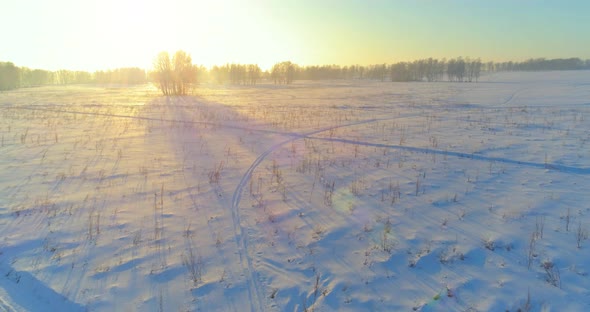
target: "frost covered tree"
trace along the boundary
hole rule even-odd
[[[481,60],[478,58],[479,59],[471,60],[467,59],[466,62],[466,69],[467,79],[470,83],[474,80],[477,82],[479,78],[481,70],[482,64]]]
[[[152,78],[164,95],[185,95],[190,87],[196,82],[197,69],[192,63],[190,55],[183,51],[177,51],[171,59],[167,52],[161,52],[156,58],[154,62],[154,68],[152,74]]]
[[[152,73],[152,77],[154,81],[158,84],[158,86],[165,96],[171,94],[172,75],[172,71],[170,59],[168,52],[161,52],[156,58],[154,62],[154,69]]]
[[[94,82],[102,84],[122,84],[126,85],[135,84],[141,84],[146,83],[146,75],[145,70],[135,67],[131,67],[127,68],[118,68],[113,70],[99,71],[94,72]]]
[[[275,84],[291,84],[295,77],[296,65],[289,61],[278,63],[273,66],[271,70],[271,76]]]
[[[5,90],[16,89],[19,85],[19,69],[13,63],[9,62],[0,62],[0,91]]]
[[[172,71],[173,75],[174,94],[179,95],[185,95],[187,92],[187,88],[189,88],[192,84],[196,82],[196,70],[192,63],[192,60],[190,55],[183,51],[177,51],[173,57],[172,61],[173,65]]]
[[[458,81],[463,82],[464,80],[466,68],[465,64],[465,60],[462,60],[464,59],[460,57],[458,58],[449,60],[447,64],[447,74],[450,82],[451,81]]]

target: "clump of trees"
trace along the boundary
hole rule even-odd
[[[53,72],[39,69],[31,69],[24,67],[15,66],[12,62],[0,62],[0,91],[14,89],[24,87],[28,87],[52,84],[58,84],[60,80],[60,71]]]
[[[364,68],[357,65],[350,66],[346,66],[342,67],[338,65],[318,65],[302,67],[293,64],[295,68],[295,75],[296,79],[307,80],[314,80],[337,79],[351,79],[358,78],[357,72],[357,68]],[[362,76],[362,73],[359,74]]]
[[[271,70],[270,75],[275,84],[291,84],[295,77],[296,70],[296,66],[292,62],[288,61],[284,61],[274,65]]]
[[[135,67],[130,67],[128,68],[120,68],[112,70],[98,71],[94,73],[94,82],[102,84],[122,84],[126,85],[137,84],[143,84],[147,82],[147,76],[145,70]]]
[[[385,64],[369,66],[367,70],[367,76],[373,79],[377,79],[383,81],[388,77],[393,82],[422,81],[426,81],[431,82],[444,80],[445,73],[449,81],[457,81],[461,82],[466,81],[472,82],[478,80],[482,69],[482,63],[480,59],[459,58],[450,60],[429,58],[427,59],[422,59],[411,62],[400,62],[389,65]]]
[[[190,55],[180,49],[170,58],[168,52],[161,52],[154,61],[154,69],[151,74],[153,80],[164,95],[186,95],[189,89],[191,89],[196,81],[198,71],[198,67],[192,64],[192,60]]]
[[[457,81],[461,82],[466,81],[470,82],[474,81],[478,81],[482,68],[482,63],[480,59],[471,60],[469,59],[458,58],[449,60],[447,66],[447,74],[449,81]]]
[[[294,80],[351,79],[370,79],[384,81],[389,80],[395,82],[420,81],[439,81],[443,80],[446,74],[448,81],[477,81],[483,68],[483,64],[480,59],[458,58],[447,61],[430,58],[407,62],[400,62],[392,64],[379,64],[364,66],[356,65],[343,67],[338,65],[308,66],[301,67],[290,62],[282,62],[274,65],[269,74],[270,78],[276,84],[290,84]]]
[[[57,85],[80,84],[96,83],[103,84],[143,84],[147,82],[146,72],[142,69],[134,67],[132,68],[122,68],[111,70],[93,72],[64,70],[50,71],[38,69],[32,69],[25,67],[19,67],[10,62],[0,62],[0,91],[26,87],[30,87],[46,85]]]
[[[9,62],[0,62],[0,90],[6,90],[13,89],[18,87],[19,78],[19,74],[18,69],[13,63]]]
[[[83,71],[57,70],[59,71],[54,72],[54,84],[62,85],[75,84],[81,84],[94,83],[93,78],[91,73]]]
[[[216,82],[220,84],[230,81],[229,82],[234,85],[255,85],[262,77],[262,71],[258,65],[254,64],[227,64],[222,66],[215,66],[211,69],[210,74],[212,79]]]
[[[538,58],[534,59],[529,59],[522,62],[515,62],[511,61],[495,63],[490,61],[487,66],[489,71],[540,71],[563,70],[590,70],[590,59],[585,60],[585,61],[579,58],[561,58],[553,59]]]

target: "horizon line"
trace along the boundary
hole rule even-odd
[[[287,59],[276,63],[289,62],[301,67],[328,66],[338,66],[342,67],[363,66],[363,67],[379,65],[387,65],[403,63],[410,63],[415,61],[432,59],[437,60],[466,59],[475,60],[479,59],[484,64],[492,62],[493,63],[502,63],[515,62],[519,63],[531,60],[559,60],[578,59],[586,62],[590,61],[590,57],[586,59],[578,56],[551,58],[545,57],[529,57],[518,60],[511,59],[507,60],[484,60],[480,57],[462,56],[455,57],[445,57],[439,58],[435,57],[419,58],[408,60],[392,62],[380,62],[365,64],[358,63],[345,65],[335,63],[313,64],[301,64]],[[11,63],[15,66],[21,68],[26,68],[32,70],[42,70],[51,72],[55,72],[63,70],[75,72],[81,72],[94,73],[102,71],[109,71],[127,68],[137,68],[149,72],[153,69],[153,67],[147,68],[139,66],[123,66],[92,70],[72,69],[65,68],[53,69],[35,68],[22,65],[16,64],[11,61],[0,59],[0,63]],[[219,67],[227,65],[256,65],[260,67],[262,71],[266,72],[271,70],[273,68],[262,68],[259,63],[224,62],[226,63],[207,66],[203,64],[193,63],[193,65],[206,68],[208,71],[215,67]]]

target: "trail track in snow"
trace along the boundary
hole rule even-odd
[[[247,185],[254,171],[267,156],[282,146],[297,140],[313,136],[313,135],[340,128],[349,127],[381,121],[407,117],[409,116],[400,117],[372,119],[341,125],[331,126],[305,133],[278,143],[269,148],[257,157],[255,161],[251,164],[243,175],[232,196],[232,215],[236,240],[239,247],[239,254],[241,263],[244,270],[247,271],[247,277],[249,281],[249,291],[251,311],[262,311],[263,309],[261,289],[257,282],[257,280],[254,276],[254,269],[252,265],[252,260],[248,254],[248,241],[241,223],[239,211],[239,205],[244,187]]]
[[[294,141],[306,138],[321,141],[328,141],[367,146],[401,150],[419,153],[436,154],[483,161],[498,162],[502,163],[526,166],[533,168],[558,171],[566,173],[586,175],[590,174],[590,168],[578,167],[557,164],[521,161],[509,158],[484,156],[485,155],[410,146],[375,143],[339,138],[324,138],[314,136],[320,133],[340,128],[349,127],[376,122],[411,117],[416,115],[400,116],[359,121],[351,123],[327,127],[303,133],[278,131],[230,124],[222,122],[193,121],[187,120],[167,119],[130,115],[55,109],[31,106],[23,107],[8,106],[9,109],[16,109],[97,116],[162,122],[207,125],[217,127],[278,135],[282,135],[289,138],[270,147],[257,157],[242,176],[232,196],[231,209],[234,232],[242,269],[248,281],[248,290],[250,302],[250,310],[255,311],[261,311],[265,310],[264,301],[265,296],[257,278],[253,267],[252,260],[248,252],[248,239],[241,222],[239,206],[244,188],[248,183],[257,167],[271,154],[281,147]],[[510,95],[502,105],[511,104],[525,88],[516,91]],[[501,108],[517,107],[519,106],[495,106],[494,109]],[[463,120],[471,122],[482,123],[484,121],[471,120]],[[0,298],[0,312],[3,307],[2,298]]]
[[[347,124],[327,127],[305,133],[282,133],[293,137],[273,145],[257,157],[255,161],[251,164],[243,175],[233,194],[232,201],[232,215],[236,240],[239,247],[239,254],[243,269],[247,271],[249,282],[249,295],[251,302],[250,306],[252,311],[263,311],[263,305],[262,300],[263,296],[262,291],[254,274],[254,269],[252,264],[252,260],[248,254],[248,241],[240,220],[239,206],[244,187],[247,185],[254,171],[268,156],[279,148],[294,141],[307,138],[309,139],[384,148],[410,151],[411,152],[430,154],[435,154],[482,161],[496,162],[524,166],[539,169],[552,170],[570,174],[577,174],[586,175],[590,174],[590,168],[579,167],[550,163],[543,163],[533,162],[501,157],[486,156],[480,154],[460,152],[410,146],[384,144],[337,138],[327,138],[315,137],[314,135],[335,129],[349,127],[381,121],[412,117],[412,115],[408,116],[399,116],[387,118],[370,119]],[[520,93],[524,92],[527,88],[521,88],[512,93],[501,105],[509,105]],[[278,133],[270,131],[263,131],[269,133]]]
[[[40,107],[29,106],[19,107],[8,107],[12,109],[53,112],[58,113],[120,118],[161,122],[205,125],[231,129],[287,136],[292,137],[288,139],[272,146],[258,156],[256,160],[251,164],[243,175],[233,194],[231,208],[233,224],[241,266],[246,275],[249,284],[248,287],[251,311],[262,311],[263,307],[262,298],[264,297],[254,275],[252,260],[248,254],[248,242],[241,223],[241,219],[239,213],[239,205],[244,187],[248,182],[251,177],[253,172],[267,156],[282,146],[297,140],[308,138],[314,138],[313,135],[340,128],[349,127],[381,121],[393,120],[402,118],[415,117],[416,115],[408,115],[385,118],[376,118],[340,125],[336,125],[322,128],[304,133],[278,131],[233,125],[216,122],[198,121],[191,121],[175,119],[169,119],[132,115],[116,114],[70,110],[55,109]]]
[[[527,87],[523,87],[523,88],[518,89],[511,94],[502,104],[504,106],[512,103],[513,100],[518,97],[518,95],[527,90],[528,89]]]

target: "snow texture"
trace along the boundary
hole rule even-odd
[[[533,310],[584,311],[590,309],[590,195],[588,191],[590,170],[590,76],[587,71],[528,73],[497,73],[484,76],[479,83],[400,83],[361,81],[302,81],[285,87],[266,84],[250,87],[202,85],[192,97],[161,97],[153,87],[115,87],[83,86],[30,88],[0,93],[0,311],[464,311],[502,311]]]

